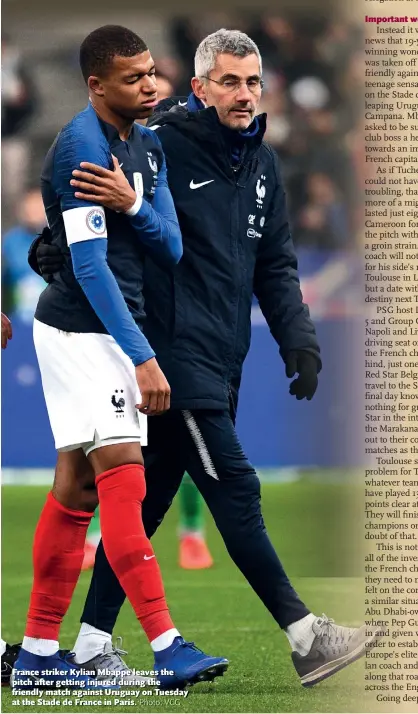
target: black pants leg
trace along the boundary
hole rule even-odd
[[[169,413],[165,415],[148,419],[148,447],[144,447],[145,472],[147,491],[142,510],[143,522],[147,536],[151,538],[162,521],[176,494],[185,471],[182,446],[178,440],[178,426],[182,427],[181,414]],[[98,547],[91,581],[83,612],[79,620],[111,634],[126,596],[107,559],[101,539]]]
[[[205,499],[232,558],[247,580],[279,625],[283,628],[307,615],[309,611],[296,594],[268,537],[261,513],[259,480],[254,469],[246,457],[239,442],[231,415],[226,411],[197,410],[193,412],[172,412],[149,420],[149,446],[145,452],[147,494],[143,506],[143,519],[147,534],[150,538],[163,519],[178,489],[185,470],[190,474]],[[106,558],[101,543],[97,555],[91,583],[81,621],[111,633],[124,600],[125,595]]]
[[[242,573],[282,629],[305,616],[310,612],[298,597],[289,580],[268,536],[261,513],[260,500],[260,483],[255,471],[242,450],[231,415],[226,411],[183,411],[185,436],[180,440],[189,447],[184,449],[187,456],[186,469],[201,492],[212,514],[230,555]]]

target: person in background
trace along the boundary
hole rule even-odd
[[[296,218],[296,224],[301,241],[305,245],[319,249],[346,248],[350,241],[349,221],[345,204],[336,185],[329,176],[323,173],[317,172],[311,174],[306,181],[307,201]]]
[[[2,251],[4,263],[4,281],[9,287],[11,291],[13,308],[13,315],[28,323],[32,321],[39,296],[45,287],[44,281],[31,270],[27,261],[27,255],[29,248],[35,237],[42,229],[46,221],[45,213],[40,189],[36,187],[29,187],[24,194],[20,204],[18,215],[18,223],[5,233],[3,240]]]
[[[30,158],[27,140],[24,133],[37,108],[37,93],[31,74],[22,59],[20,51],[14,44],[8,36],[3,34],[1,41],[2,86],[2,104],[1,108],[2,130],[2,148],[1,165],[3,177],[7,176],[7,181],[2,182],[2,196],[3,226],[10,225],[18,209],[21,196],[21,188],[28,173]]]
[[[170,97],[174,94],[174,86],[169,76],[162,72],[160,72],[157,67],[155,76],[157,87],[157,96],[159,101],[166,99]]]
[[[180,486],[178,495],[179,503],[179,537],[180,541],[179,554],[179,564],[182,569],[204,569],[212,567],[213,563],[213,559],[206,542],[204,529],[205,521],[205,511],[203,498],[190,476],[186,471]]]

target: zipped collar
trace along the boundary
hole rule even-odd
[[[236,146],[244,145],[249,139],[258,137],[261,133],[261,142],[264,136],[266,124],[266,114],[256,116],[250,126],[244,131],[235,131],[224,126],[220,123],[216,109],[213,107],[205,109],[203,102],[192,92],[187,99],[187,108],[188,112],[203,112],[208,111],[211,109],[215,111],[215,117],[222,132],[223,131],[225,139],[231,147]],[[264,121],[259,121],[264,119]]]
[[[199,111],[205,109],[205,107],[202,101],[193,93],[193,92],[189,94],[187,101],[187,110],[191,112],[195,111]]]
[[[246,132],[234,132],[221,124],[216,108],[212,107],[200,109],[198,104],[199,100],[193,95],[187,101],[187,107],[174,105],[171,110],[156,116],[150,125],[155,124],[161,126],[169,124],[190,138],[194,138],[198,143],[207,146],[211,153],[216,155],[220,163],[226,164],[227,173],[235,175],[236,171],[245,166],[250,170],[255,170],[255,163],[252,159],[262,143],[266,129],[266,114],[258,115]],[[234,143],[237,139],[243,146],[239,163],[234,166],[232,154]],[[193,107],[192,111],[189,110],[189,102]]]

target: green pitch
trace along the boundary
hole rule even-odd
[[[36,705],[25,706],[13,700],[9,689],[3,690],[2,707],[4,712],[86,711],[135,712],[142,710],[165,712],[364,712],[363,667],[361,660],[312,690],[302,689],[291,662],[287,640],[230,560],[211,520],[207,522],[208,541],[215,560],[215,567],[209,571],[185,572],[177,568],[177,509],[175,504],[154,540],[174,620],[186,639],[191,639],[208,652],[230,658],[230,667],[224,678],[192,688],[187,698],[174,701],[155,696],[138,698],[133,706],[75,705],[70,708]],[[317,614],[325,613],[341,623],[359,624],[363,618],[362,575],[359,550],[362,537],[361,512],[355,487],[348,484],[326,484],[319,481],[303,480],[289,484],[268,483],[263,486],[264,514],[269,533],[302,599]],[[9,642],[21,641],[31,584],[31,544],[34,528],[47,490],[43,487],[11,486],[2,489],[2,544],[3,548],[2,595],[2,636]],[[123,636],[123,647],[128,650],[127,663],[139,669],[152,669],[152,656],[146,640],[129,607],[125,604],[114,634]],[[78,621],[90,576],[83,573],[62,629],[61,647],[72,648],[78,629]]]

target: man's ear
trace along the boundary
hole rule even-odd
[[[193,77],[191,81],[192,90],[196,97],[206,104],[207,100],[206,93],[206,87],[205,82],[197,77]]]
[[[89,76],[87,84],[88,84],[89,91],[97,96],[104,96],[104,89],[103,85],[98,77],[93,76]]]

